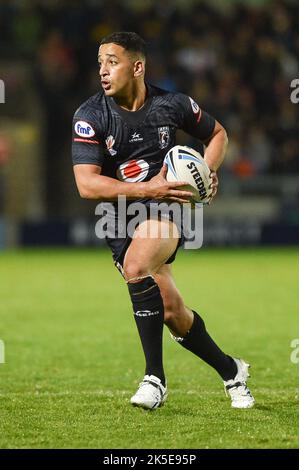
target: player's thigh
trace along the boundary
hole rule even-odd
[[[159,287],[163,301],[164,307],[164,314],[166,324],[167,320],[172,318],[175,316],[185,315],[185,307],[183,299],[176,285],[172,274],[171,265],[165,263],[156,273],[154,277]]]
[[[127,280],[136,277],[148,274],[154,274],[170,257],[176,249],[179,239],[178,227],[170,221],[164,220],[146,220],[139,225],[135,232],[131,243],[125,255],[123,268]]]

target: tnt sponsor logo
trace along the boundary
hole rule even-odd
[[[120,181],[131,182],[138,182],[144,180],[148,174],[149,170],[149,164],[145,160],[139,159],[141,160],[133,160],[126,162],[119,166],[117,173],[117,177]]]
[[[89,138],[87,137],[92,137],[95,135],[95,131],[94,130],[90,124],[84,121],[77,121],[75,125],[75,131],[78,136],[83,137]]]
[[[0,104],[3,103],[1,104],[5,103],[5,85],[3,80],[0,80]]]

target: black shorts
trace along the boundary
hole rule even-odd
[[[117,232],[115,237],[106,237],[106,241],[108,245],[111,250],[115,265],[123,275],[123,265],[124,259],[126,252],[132,241],[132,237],[127,234],[125,236],[119,237]],[[181,210],[181,215],[177,220],[172,211],[165,211],[161,210],[157,216],[158,220],[166,219],[171,221],[175,223],[178,227],[180,235],[177,246],[175,250],[165,263],[170,264],[175,260],[177,252],[179,248],[184,242],[184,234],[182,225],[183,221],[182,212]],[[146,214],[145,218],[148,220],[154,218],[152,213],[149,209],[152,204],[157,205],[160,207],[161,201],[149,200],[145,200],[141,202],[146,208]],[[114,224],[118,226],[118,214],[115,215],[110,218],[114,220]],[[127,216],[126,220],[127,224],[135,217],[135,213],[134,215]],[[128,207],[132,202],[127,204],[127,208]]]

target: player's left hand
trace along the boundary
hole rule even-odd
[[[210,176],[212,179],[212,181],[210,185],[210,188],[212,188],[212,193],[209,200],[208,204],[210,204],[213,199],[216,195],[218,189],[218,185],[219,183],[218,178],[216,172],[211,170],[210,175]]]

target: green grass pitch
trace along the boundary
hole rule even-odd
[[[253,249],[181,251],[173,267],[175,277],[187,305],[199,311],[205,320],[208,331],[227,353],[245,358],[252,365],[249,386],[256,399],[256,407],[250,410],[233,410],[224,394],[222,382],[212,369],[171,340],[165,328],[164,359],[169,388],[169,398],[163,407],[153,413],[130,407],[129,400],[143,375],[144,362],[125,284],[112,264],[110,253],[102,250],[34,250],[0,253],[0,339],[5,343],[5,363],[0,365],[0,448],[146,448],[151,449],[200,448],[299,448],[299,365],[291,362],[291,341],[299,336],[299,303],[298,290],[299,250],[274,248],[268,250]]]

